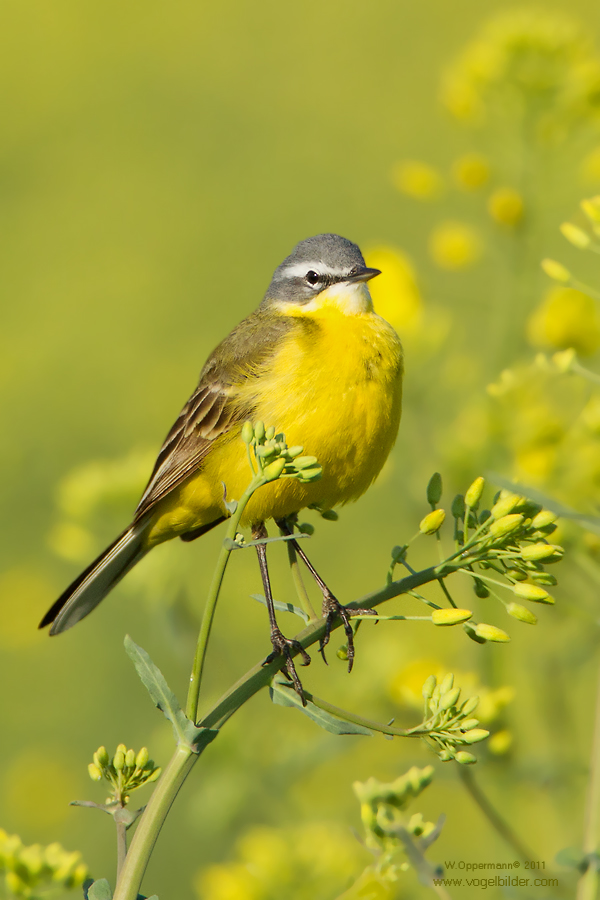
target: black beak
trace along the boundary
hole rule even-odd
[[[374,268],[362,267],[354,271],[343,280],[349,283],[366,282],[381,274],[381,270]]]

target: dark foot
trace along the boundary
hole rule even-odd
[[[294,651],[301,655],[302,659],[302,666],[310,665],[311,659],[306,651],[298,641],[291,639],[287,639],[278,628],[273,628],[271,632],[271,639],[273,650],[265,660],[263,665],[267,665],[274,661],[279,654],[285,658],[285,671],[305,707],[306,703],[301,682],[297,674],[293,660],[292,651]]]
[[[352,669],[355,655],[354,638],[354,632],[350,620],[350,616],[363,615],[377,615],[375,610],[367,608],[349,608],[344,606],[327,590],[323,595],[322,615],[326,618],[325,632],[320,642],[319,650],[325,663],[327,663],[324,650],[329,641],[332,628],[336,618],[340,618],[342,622],[347,641],[348,674]]]

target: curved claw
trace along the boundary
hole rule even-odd
[[[271,641],[273,648],[272,652],[267,656],[263,665],[267,665],[274,661],[277,656],[283,656],[285,660],[285,670],[288,677],[292,683],[304,706],[306,706],[306,700],[304,696],[302,685],[297,673],[293,659],[292,652],[299,654],[302,658],[301,665],[306,666],[310,664],[311,660],[309,655],[299,642],[293,639],[287,639],[279,629],[273,629],[271,633]]]
[[[320,642],[319,650],[324,661],[327,664],[324,652],[324,648],[329,643],[332,626],[337,616],[342,622],[347,641],[348,653],[348,674],[352,671],[355,656],[354,633],[350,620],[351,615],[377,615],[376,611],[368,608],[360,608],[354,609],[343,606],[330,592],[324,596],[323,605],[323,615],[326,616],[325,632]]]

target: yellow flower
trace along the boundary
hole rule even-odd
[[[591,183],[600,182],[600,145],[591,151],[583,160],[581,164],[581,173],[584,180]]]
[[[504,729],[497,732],[490,737],[487,743],[488,750],[495,755],[504,755],[511,749],[513,742],[513,735],[508,729]]]
[[[397,163],[392,170],[392,180],[399,191],[420,200],[429,200],[435,198],[441,193],[443,186],[443,180],[437,169],[424,162],[416,160],[405,160]]]
[[[573,348],[582,355],[590,355],[600,347],[600,319],[596,303],[592,298],[574,288],[558,287],[551,288],[540,305],[529,318],[527,325],[527,336],[530,343],[535,346],[544,346],[560,349]]]
[[[380,246],[365,254],[368,266],[380,269],[382,274],[370,283],[370,289],[376,312],[403,334],[416,332],[422,322],[423,312],[423,304],[417,284],[415,271],[408,257],[400,250],[387,246]]]
[[[492,193],[488,201],[488,210],[490,215],[494,221],[503,226],[514,227],[519,224],[523,217],[524,206],[522,197],[515,189],[508,188],[499,188]]]
[[[489,179],[490,175],[490,167],[487,159],[483,156],[476,153],[471,153],[460,157],[454,163],[452,167],[452,171],[454,179],[458,186],[467,191],[473,191],[477,190],[485,185]]]
[[[83,563],[90,560],[94,553],[94,539],[92,534],[86,529],[72,522],[60,522],[53,527],[47,537],[47,542],[51,549],[60,557],[74,563]]]
[[[431,234],[429,242],[429,248],[430,254],[435,263],[441,268],[452,271],[458,271],[469,267],[475,263],[480,256],[482,250],[481,241],[476,231],[470,226],[458,221],[446,221],[438,225]]]

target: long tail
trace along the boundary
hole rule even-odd
[[[42,628],[53,622],[50,634],[54,635],[66,631],[90,613],[125,575],[148,551],[143,547],[144,525],[136,524],[126,530],[70,585],[46,613],[39,625]]]

